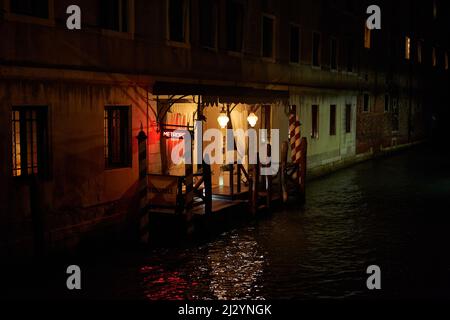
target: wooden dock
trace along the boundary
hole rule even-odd
[[[184,235],[190,236],[199,230],[209,232],[223,227],[238,220],[251,218],[262,212],[271,211],[277,203],[287,203],[289,196],[293,193],[297,199],[303,199],[305,192],[306,158],[307,143],[305,138],[301,139],[298,132],[292,140],[293,159],[291,163],[287,162],[288,142],[283,142],[281,168],[275,175],[265,175],[261,172],[270,172],[271,164],[261,164],[259,154],[256,155],[257,163],[248,165],[248,168],[239,163],[231,164],[225,168],[229,173],[229,180],[226,186],[213,186],[211,166],[205,161],[194,170],[194,164],[184,164],[185,168],[184,175],[178,176],[173,176],[166,174],[146,174],[147,170],[145,135],[142,131],[138,137],[139,143],[140,166],[139,195],[140,228],[141,240],[144,244],[149,237],[158,234],[171,238],[177,238]],[[269,143],[265,154],[270,157],[272,150]],[[298,131],[299,126],[297,120],[297,126],[292,127]]]

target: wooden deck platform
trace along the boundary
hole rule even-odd
[[[212,214],[217,214],[234,207],[239,207],[245,204],[246,202],[247,201],[239,200],[230,201],[228,200],[213,200],[212,203]],[[193,210],[193,214],[196,215],[204,215],[205,213],[205,206],[203,203],[202,205],[196,206]]]
[[[237,192],[237,185],[235,185],[233,194],[232,195],[231,188],[227,186],[213,186],[212,190],[213,198],[217,199],[228,200],[248,200],[249,188],[248,186],[242,186],[241,188],[241,192]]]

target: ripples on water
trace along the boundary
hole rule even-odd
[[[307,193],[307,201],[304,208],[295,208],[275,213],[270,217],[256,222],[252,225],[227,232],[208,244],[199,247],[180,249],[158,249],[150,253],[140,269],[141,284],[146,298],[152,300],[167,299],[171,300],[188,299],[262,299],[370,297],[448,297],[450,266],[448,254],[448,207],[442,210],[442,205],[447,205],[450,192],[450,176],[446,158],[435,156],[423,157],[423,150],[419,149],[392,158],[373,161],[342,171],[320,180],[309,183]],[[382,291],[377,293],[366,291],[366,268],[372,264],[380,265],[382,272]]]
[[[140,271],[144,278],[143,282],[146,297],[152,300],[167,299],[171,300],[190,299],[263,299],[259,294],[258,282],[263,273],[265,260],[256,241],[251,237],[233,232],[222,235],[219,239],[203,247],[180,250],[156,250],[152,253],[159,258],[152,260],[153,266],[142,267]]]

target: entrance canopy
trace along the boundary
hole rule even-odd
[[[209,105],[218,105],[219,103],[240,104],[269,104],[279,102],[284,102],[288,103],[289,99],[289,91],[280,91],[260,89],[245,87],[226,86],[204,85],[189,84],[162,82],[156,82],[153,88],[153,95],[179,95],[183,96],[194,95],[202,96],[202,103]]]

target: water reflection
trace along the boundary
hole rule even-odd
[[[224,300],[235,299],[264,299],[259,293],[258,281],[263,273],[265,261],[264,256],[255,240],[249,235],[242,237],[235,232],[223,234],[219,239],[203,247],[186,249],[170,250],[155,250],[151,253],[157,259],[152,259],[151,263],[141,268],[140,273],[143,278],[142,284],[145,289],[145,296],[151,300],[216,299]]]
[[[450,289],[450,258],[446,253],[450,237],[448,230],[450,217],[441,208],[449,205],[450,183],[450,170],[447,157],[427,154],[419,149],[395,157],[369,162],[337,173],[326,178],[309,183],[306,206],[275,213],[272,217],[222,235],[209,244],[197,248],[156,250],[143,262],[140,270],[145,296],[149,299],[277,299],[361,297],[365,298],[390,297],[447,297]],[[382,272],[382,292],[369,292],[366,287],[366,268],[372,264],[380,265]]]
[[[208,255],[210,283],[210,290],[216,298],[221,300],[240,299],[262,299],[258,294],[260,291],[257,284],[259,279],[263,272],[264,262],[264,257],[260,251],[257,242],[249,236],[241,238],[238,234],[232,234],[226,244],[223,240],[213,243],[208,249]]]

